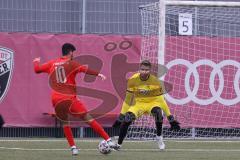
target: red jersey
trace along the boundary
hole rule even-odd
[[[59,101],[65,99],[73,98],[76,97],[76,82],[75,80],[77,73],[82,72],[93,75],[98,75],[98,72],[88,69],[87,66],[80,65],[79,63],[74,60],[69,60],[69,58],[67,57],[62,57],[55,60],[52,60],[41,65],[40,65],[38,61],[34,61],[34,69],[36,73],[40,73],[44,72],[49,74],[49,83],[52,89],[52,97],[53,105],[54,105]]]

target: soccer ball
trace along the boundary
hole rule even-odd
[[[98,148],[99,152],[103,154],[109,154],[111,151],[111,149],[107,142],[108,141],[103,140],[99,143]]]

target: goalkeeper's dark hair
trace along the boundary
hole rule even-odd
[[[69,43],[65,43],[64,45],[63,43],[62,50],[62,55],[64,56],[68,55],[72,50],[72,52],[76,50],[75,46],[74,45]]]
[[[140,65],[140,66],[144,65],[142,66],[147,66],[151,68],[151,66],[152,66],[150,61],[148,60],[143,60]]]

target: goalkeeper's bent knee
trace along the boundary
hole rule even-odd
[[[125,115],[124,114],[120,114],[117,120],[116,120],[112,126],[114,128],[115,128],[119,127],[122,123],[123,121],[124,123]]]
[[[163,118],[162,111],[160,107],[154,107],[151,111],[152,114],[155,119],[155,122],[159,122],[162,123],[163,122]]]
[[[125,118],[124,122],[130,123],[134,121],[136,119],[136,115],[135,117],[134,113],[130,112],[127,112],[125,116]]]

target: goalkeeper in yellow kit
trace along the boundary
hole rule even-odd
[[[148,114],[154,116],[157,132],[157,137],[156,137],[160,151],[161,150],[165,149],[165,145],[163,141],[162,132],[163,117],[162,112],[163,111],[167,118],[171,126],[171,130],[180,130],[179,122],[174,119],[173,115],[171,115],[169,108],[162,95],[163,91],[160,81],[154,75],[150,74],[151,68],[151,63],[147,60],[141,61],[139,72],[135,74],[130,78],[128,79],[127,86],[127,90],[125,100],[124,100],[120,115],[117,121],[113,125],[114,128],[120,125],[120,131],[119,135],[118,144],[115,149],[119,150],[127,133],[128,128],[132,122],[144,114]]]

